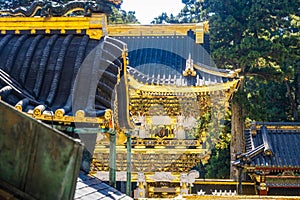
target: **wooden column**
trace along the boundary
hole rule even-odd
[[[233,100],[231,108],[232,110],[232,119],[231,138],[230,152],[231,154],[231,161],[233,161],[236,159],[235,156],[238,153],[243,153],[244,151],[244,129],[243,110],[241,106],[237,102]],[[237,181],[238,179],[238,171],[235,167],[231,166],[230,173],[230,178],[233,179]]]
[[[113,187],[116,187],[116,131],[112,129],[111,129],[108,131],[110,135],[110,147],[109,164],[109,185]]]
[[[126,187],[126,194],[129,196],[131,196],[131,169],[132,171],[131,164],[132,164],[131,161],[131,144],[132,146],[131,137],[132,133],[131,131],[127,133],[126,132],[127,140],[127,170]]]

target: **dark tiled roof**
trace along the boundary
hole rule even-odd
[[[132,36],[128,37],[124,36],[114,37],[124,42],[128,45],[129,66],[132,68],[128,68],[129,74],[133,75],[135,79],[143,83],[156,84],[194,85],[200,86],[226,82],[230,80],[229,75],[231,71],[216,68],[209,54],[207,34],[205,37],[205,43],[202,45],[196,44],[194,39],[195,37],[193,32],[189,31],[186,36]],[[188,76],[183,76],[182,73],[186,67],[186,62],[190,55],[195,65],[200,66],[203,70],[195,68],[196,74],[194,77]],[[225,76],[216,75],[216,73],[223,73]]]
[[[90,108],[95,105],[96,109],[96,115],[103,115],[105,109],[111,109],[112,105],[111,101],[114,88],[120,68],[122,68],[121,55],[125,44],[112,38],[106,37],[100,41],[91,39],[87,36],[77,35],[0,35],[0,95],[2,99],[12,105],[21,104],[24,112],[29,112],[38,106],[46,107],[44,112],[53,112],[58,109],[64,109],[66,115],[72,116],[79,109],[85,110],[88,116]],[[83,99],[78,99],[77,109],[72,111],[72,98],[78,96]],[[94,95],[94,98],[86,98],[92,95]]]
[[[284,167],[300,167],[300,150],[299,146],[300,142],[300,123],[256,123],[251,126],[251,129],[245,131],[246,148],[246,152],[243,156],[248,159],[249,164],[253,166],[257,166]],[[236,164],[240,162],[239,158],[235,163]]]
[[[104,183],[100,180],[95,177],[92,177],[87,175],[82,172],[80,172],[77,183],[74,199],[91,200],[103,199],[108,200],[110,199],[115,200],[132,200],[132,198],[124,194],[123,194],[114,188]]]

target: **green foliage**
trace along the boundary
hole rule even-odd
[[[226,139],[224,142],[226,141],[227,147],[225,148],[220,148],[214,147],[212,150],[211,157],[208,162],[205,166],[206,172],[205,178],[221,178],[219,179],[229,178],[230,172],[230,152],[229,143]]]
[[[216,108],[211,107],[205,112],[197,119],[197,124],[192,130],[192,132],[196,138],[206,143],[206,148],[211,149],[211,156],[207,164],[203,165],[201,161],[196,167],[195,165],[194,169],[198,170],[200,174],[200,178],[229,178],[230,166],[230,143],[231,139],[230,134],[230,114],[229,110],[225,115],[222,115],[220,111],[225,109],[215,105]]]
[[[262,74],[265,76],[271,77],[283,75],[283,71],[280,67],[280,63],[276,62],[278,57],[284,56],[283,52],[289,48],[275,39],[283,37],[284,33],[290,29],[290,25],[289,21],[291,20],[290,14],[296,12],[299,5],[298,1],[289,2],[285,1],[269,2],[271,1],[253,1],[241,0],[243,1],[229,0],[225,1],[221,0],[206,0],[204,6],[210,14],[209,23],[212,28],[210,32],[212,48],[212,56],[219,67],[220,66],[234,68],[242,68],[245,75],[250,74]]]
[[[209,19],[212,56],[217,66],[234,69],[241,68],[245,78],[243,86],[238,96],[240,105],[244,108],[245,118],[260,121],[298,121],[297,117],[299,100],[299,84],[298,71],[300,58],[299,55],[299,11],[300,5],[299,1],[248,1],[244,0],[240,1],[230,0],[225,1],[219,0],[206,0],[204,6],[210,15]]]
[[[210,26],[211,55],[218,67],[233,69],[242,68],[242,74],[245,78],[234,100],[238,102],[244,110],[245,118],[249,121],[297,121],[298,108],[299,90],[299,36],[299,14],[300,2],[295,0],[289,1],[271,1],[259,0],[255,1],[241,0],[206,0],[203,5],[206,11]],[[218,174],[222,166],[222,162],[229,167],[228,163],[230,159],[229,149],[219,149],[217,148],[212,150],[212,156],[206,168],[207,172],[207,177],[225,177]]]
[[[204,165],[206,172],[205,178],[229,178],[230,170],[230,143],[231,139],[230,130],[231,130],[230,121],[231,114],[228,110],[225,115],[218,119],[212,120],[209,124],[209,126],[212,126],[208,129],[210,132],[210,140],[214,139],[215,137],[216,141],[210,141],[213,142],[214,146],[212,146],[211,152],[211,156],[207,164]],[[218,108],[219,112],[214,112],[215,114],[219,113],[220,115],[220,111]]]
[[[253,121],[281,121],[292,120],[291,114],[289,114],[290,106],[289,102],[287,101],[286,94],[287,93],[285,85],[271,80],[263,79],[259,77],[253,76],[255,77],[246,77],[245,84],[239,91],[236,95],[236,99],[239,99],[240,104],[242,104],[246,113],[246,117]]]
[[[216,143],[211,150],[211,152],[210,159],[207,161],[209,162],[204,165],[201,161],[192,169],[195,169],[199,171],[200,177],[198,178],[229,178],[230,172],[230,134],[228,133],[221,133]]]
[[[111,24],[135,24],[139,23],[135,15],[135,12],[133,11],[126,12],[126,11],[116,8],[112,8],[113,12],[108,16],[108,23]]]
[[[182,10],[175,16],[172,14],[169,16],[164,12],[153,20],[151,23],[154,24],[175,23],[197,23],[203,21],[203,20],[205,16],[205,11],[202,7],[203,3],[201,1],[197,0],[182,0],[182,3],[184,3],[184,6]]]
[[[178,23],[177,17],[176,19],[173,15],[172,13],[170,16],[170,18],[167,13],[163,12],[162,14],[155,18],[154,19],[151,23],[154,24],[158,24],[173,23]]]
[[[211,126],[212,126],[211,117],[211,110],[208,110],[208,111],[200,115],[197,119],[196,126],[192,128],[188,134],[189,135],[191,135],[191,138],[196,138],[201,140],[202,137],[206,137]]]

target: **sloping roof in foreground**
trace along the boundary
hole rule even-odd
[[[95,177],[89,176],[82,172],[80,172],[77,183],[74,199],[92,200],[103,199],[107,200],[111,199],[116,200],[132,200],[132,198],[120,192],[114,188],[102,182],[102,181]]]
[[[281,168],[300,169],[300,158],[299,160],[300,150],[299,146],[300,142],[300,123],[277,123],[258,123],[252,124],[251,128],[245,131],[246,149],[246,153],[242,155],[250,166],[269,168]],[[239,164],[240,160],[236,160],[235,164]]]
[[[123,67],[121,58],[122,52],[125,48],[125,44],[112,38],[106,37],[99,41],[91,39],[86,35],[61,35],[57,34],[49,35],[11,35],[0,35],[0,95],[4,101],[13,106],[20,106],[23,112],[32,113],[39,108],[43,114],[51,116],[54,111],[61,110],[63,115],[72,116],[79,110],[84,110],[88,116],[103,116],[106,109],[112,109],[111,99],[113,95],[115,86],[118,80],[118,75]]]

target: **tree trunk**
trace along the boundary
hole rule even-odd
[[[234,161],[237,153],[241,153],[245,151],[244,128],[244,114],[243,109],[237,102],[233,100],[232,103],[231,107],[232,111],[232,117],[231,121],[232,125],[231,130],[231,142],[230,149],[231,157],[231,161]],[[237,182],[238,178],[238,169],[237,169],[231,165],[230,174],[230,178],[236,180]]]
[[[287,93],[291,106],[291,111],[293,118],[294,121],[298,121],[298,115],[297,106],[298,108],[297,101],[297,88],[296,81],[297,83],[297,78],[295,75],[294,86],[295,84],[295,89],[294,93],[295,97],[293,96],[291,87],[290,87],[289,83],[289,79],[287,78],[286,77],[284,81],[287,89]]]
[[[294,76],[295,88],[295,108],[293,112],[294,118],[294,119],[297,123],[299,121],[298,110],[299,102],[298,100],[300,96],[300,90],[299,75],[299,71],[296,71]]]

